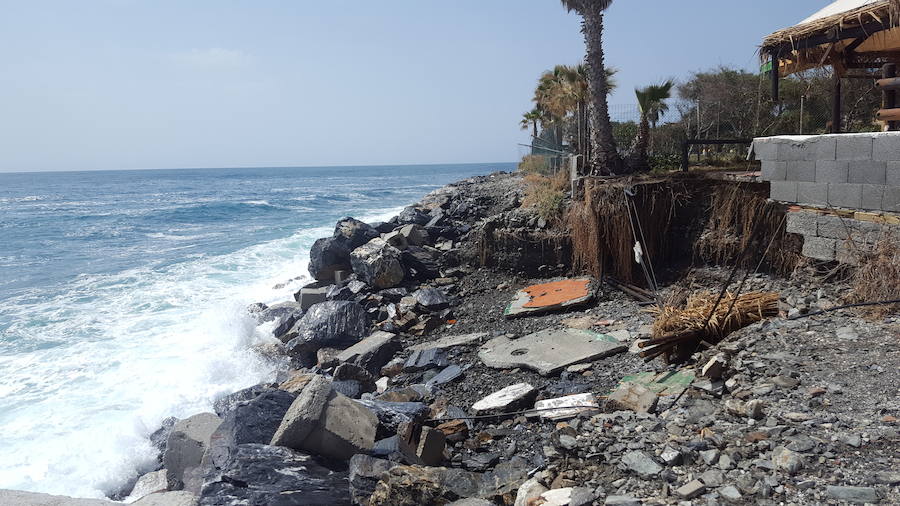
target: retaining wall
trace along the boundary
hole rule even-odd
[[[871,133],[806,136],[780,136],[754,139],[753,152],[761,163],[762,179],[770,182],[770,199],[800,205],[805,209],[793,209],[788,214],[787,231],[804,235],[803,255],[816,259],[858,263],[860,257],[871,250],[874,243],[887,232],[897,237],[897,218],[890,213],[900,213],[900,132],[875,132]]]

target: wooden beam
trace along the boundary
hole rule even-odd
[[[842,129],[841,126],[842,110],[841,97],[842,93],[841,86],[841,79],[837,72],[835,71],[833,81],[832,117],[832,133],[841,133]]]
[[[889,66],[893,68],[893,73],[896,74],[896,64],[887,64],[883,66],[883,70],[885,78],[880,79],[876,80],[875,87],[886,91],[889,90],[895,90],[900,89],[900,78],[894,77],[887,77],[888,73]]]
[[[876,118],[881,121],[893,122],[900,121],[900,108],[893,108],[891,109],[883,109],[879,110],[876,114]]]
[[[770,72],[771,86],[771,92],[773,103],[777,104],[779,102],[780,68],[779,69],[780,61],[777,52],[772,52],[771,57],[772,67]]]
[[[897,105],[897,90],[900,89],[900,78],[897,78],[897,65],[892,63],[884,65],[882,70],[884,78],[876,82],[876,86],[883,89],[883,110],[890,111],[900,111],[900,109],[896,109]],[[886,126],[888,131],[896,131],[900,125],[897,120],[900,120],[900,118],[884,118],[887,122]],[[875,118],[882,119],[880,116],[883,111],[879,111]]]

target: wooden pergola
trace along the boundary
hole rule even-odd
[[[761,58],[771,60],[772,95],[774,101],[778,102],[780,77],[813,68],[828,66],[833,68],[834,80],[832,132],[841,132],[841,79],[850,78],[877,79],[877,85],[884,93],[884,107],[878,112],[877,119],[886,122],[888,130],[896,130],[900,124],[900,110],[895,96],[900,88],[900,81],[897,77],[897,65],[900,61],[900,0],[838,0],[794,26],[780,30],[766,37],[761,48]],[[878,68],[882,72],[872,72]]]

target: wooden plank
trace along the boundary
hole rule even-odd
[[[900,89],[900,78],[894,77],[889,78],[885,78],[876,80],[875,86],[880,89],[885,90],[896,90]],[[888,68],[888,65],[883,66]]]
[[[879,110],[876,114],[876,118],[881,121],[890,121],[888,122],[896,121],[900,121],[900,108],[894,108],[892,109],[883,109]]]

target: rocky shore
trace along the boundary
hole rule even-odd
[[[900,319],[896,315],[875,320],[845,310],[811,316],[817,309],[834,306],[848,288],[840,283],[826,283],[800,269],[789,280],[760,274],[750,276],[745,289],[779,292],[782,315],[744,327],[680,365],[640,359],[637,343],[649,337],[653,317],[642,303],[591,278],[572,278],[564,244],[549,240],[562,233],[521,203],[524,189],[519,175],[499,173],[462,181],[433,192],[389,222],[365,224],[350,217],[337,222],[333,236],[320,239],[311,249],[309,271],[316,281],[300,290],[294,300],[271,306],[256,303],[247,310],[259,324],[271,326],[278,353],[288,356],[293,366],[274,383],[255,386],[216,400],[214,412],[168,422],[150,437],[160,451],[160,469],[144,476],[122,497],[141,505],[334,505],[482,505],[797,504],[900,503]],[[662,298],[721,287],[729,273],[722,267],[697,267],[662,289]],[[110,504],[15,492],[0,492],[0,504]],[[494,244],[498,229],[517,240]],[[563,294],[541,306],[535,299]]]

